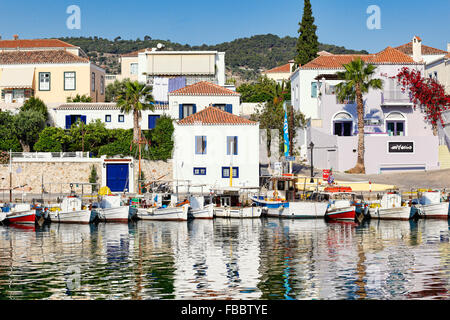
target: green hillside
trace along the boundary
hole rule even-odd
[[[122,54],[142,49],[155,47],[159,43],[165,44],[165,50],[214,50],[226,52],[226,59],[227,75],[244,81],[256,79],[260,72],[286,63],[296,55],[295,48],[297,38],[287,36],[282,38],[276,35],[270,34],[265,35],[256,35],[249,38],[242,38],[220,44],[212,45],[191,46],[187,44],[174,43],[168,40],[153,40],[147,35],[144,40],[139,39],[133,40],[123,40],[119,37],[113,40],[96,37],[64,38],[60,39],[74,45],[81,47],[95,63],[105,68],[108,73],[113,74],[120,73],[120,66],[117,58]],[[318,50],[323,50],[333,53],[368,53],[365,51],[360,51],[350,50],[340,46],[325,44],[321,44]]]

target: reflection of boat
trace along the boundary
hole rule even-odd
[[[402,202],[401,194],[394,192],[386,192],[383,196],[380,203],[372,203],[369,210],[371,218],[382,219],[407,220],[414,218],[415,214],[415,211],[411,209],[411,207]]]
[[[82,201],[79,197],[75,196],[69,196],[64,198],[59,208],[54,208],[50,209],[49,215],[51,222],[68,223],[76,223],[89,224],[91,219],[91,210],[82,205]]]
[[[121,199],[120,195],[105,195],[99,205],[99,208],[96,208],[98,215],[99,220],[105,222],[128,222],[129,218],[129,212],[130,208],[127,206],[125,206]]]
[[[209,198],[205,198],[204,196],[191,196],[189,199],[190,206],[189,213],[188,211],[189,216],[195,219],[213,219],[214,217],[214,205],[210,200]]]
[[[36,229],[36,228],[35,224],[12,224],[8,227],[11,228],[26,231],[35,231]]]
[[[440,218],[449,219],[449,202],[441,202],[441,192],[437,190],[438,191],[426,191],[421,193],[419,198],[413,208],[417,210],[420,217],[427,218]]]

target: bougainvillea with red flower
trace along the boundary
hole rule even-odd
[[[402,85],[402,91],[409,90],[411,93],[411,99],[415,106],[419,105],[423,107],[425,115],[425,119],[431,122],[433,129],[436,129],[438,123],[444,124],[442,117],[442,113],[450,108],[450,95],[446,95],[445,92],[444,87],[435,80],[431,78],[426,78],[422,77],[421,72],[404,67],[398,75],[396,76],[398,83]]]

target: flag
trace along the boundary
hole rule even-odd
[[[284,131],[284,149],[285,157],[288,157],[290,154],[289,135],[288,119],[286,103],[285,105],[285,115],[283,131]]]

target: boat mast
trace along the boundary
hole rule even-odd
[[[9,189],[10,193],[10,203],[12,203],[12,150],[10,149],[9,166],[10,183],[10,191]]]

